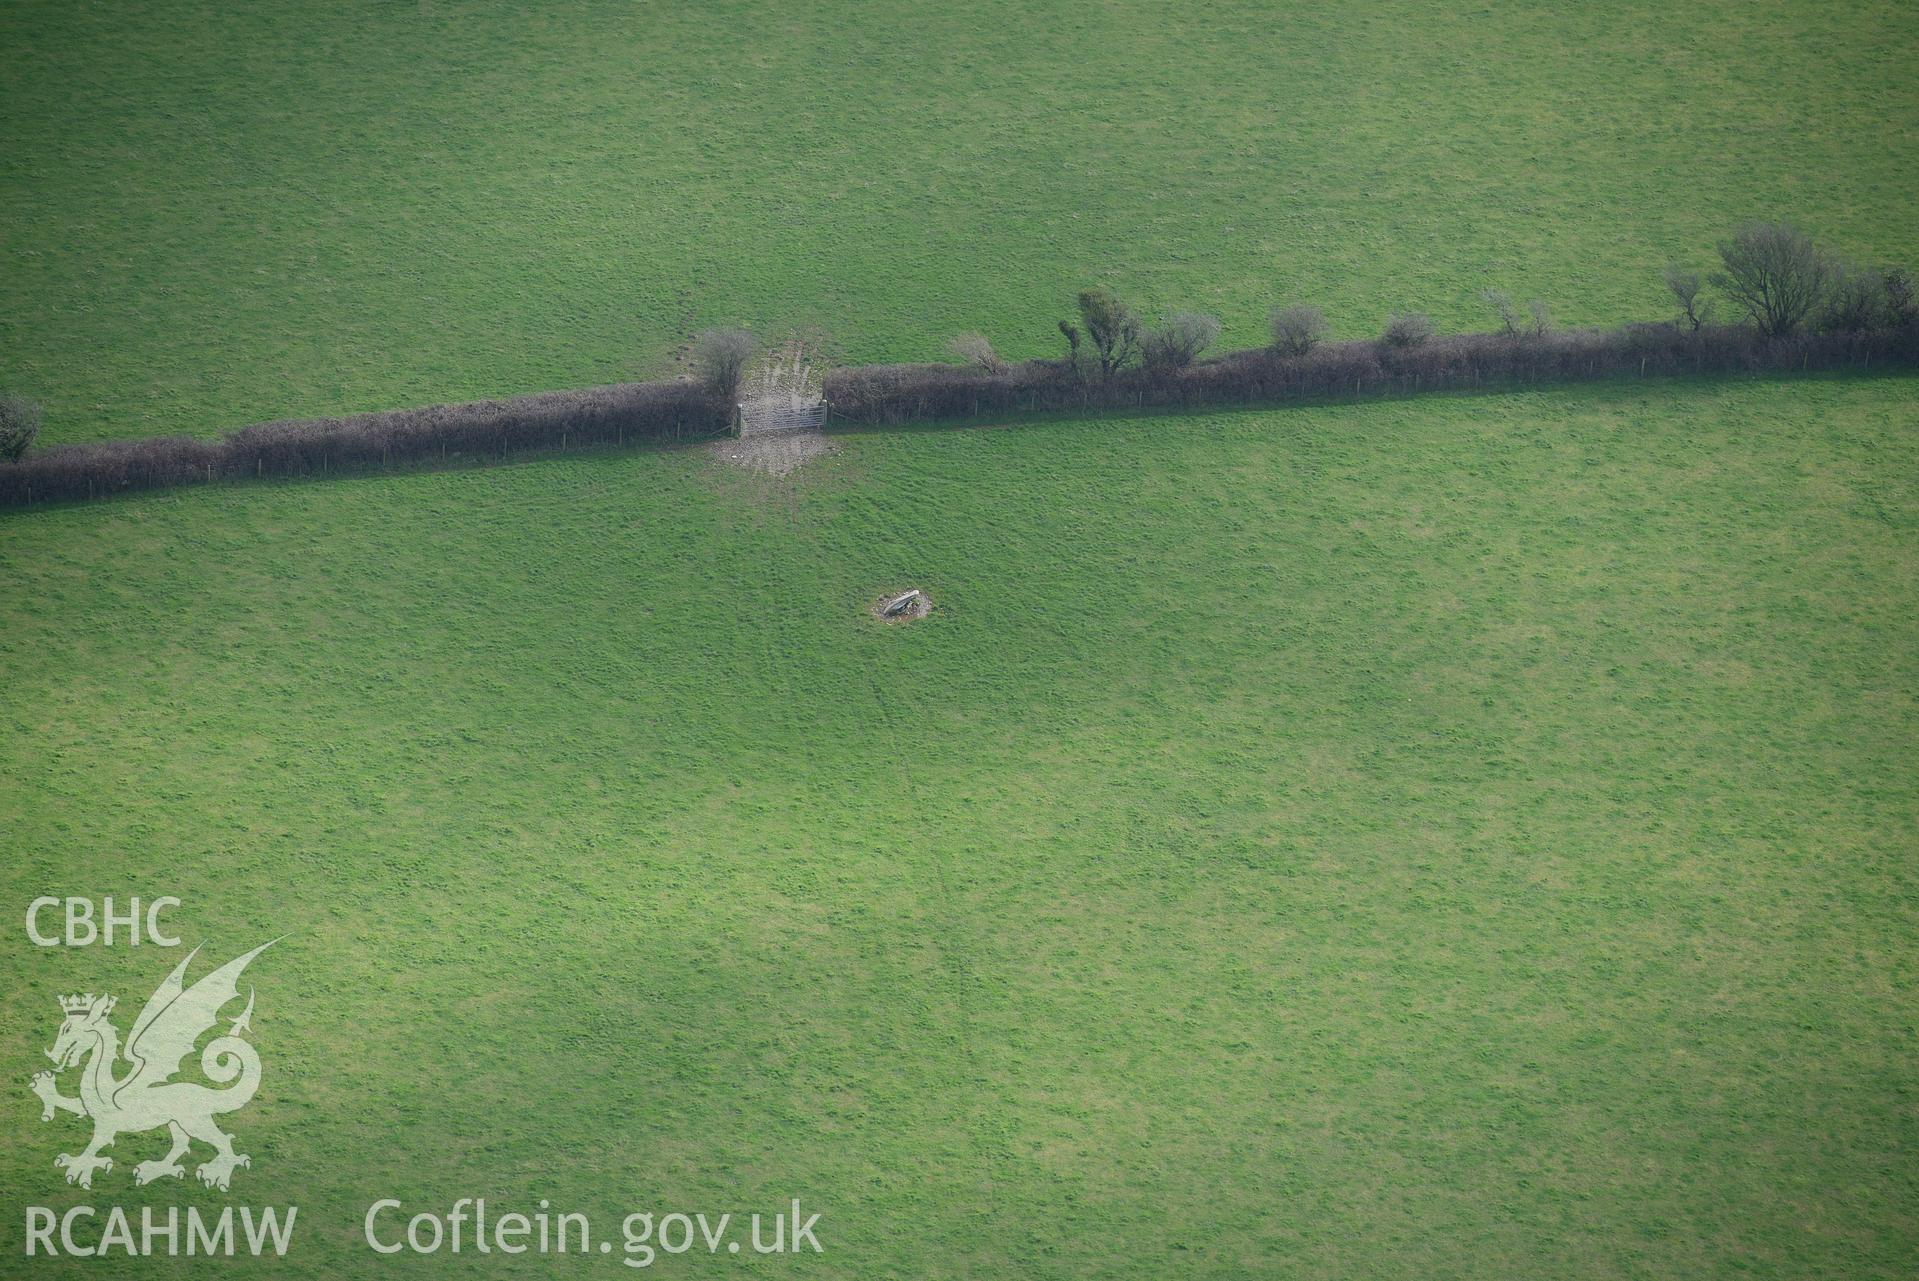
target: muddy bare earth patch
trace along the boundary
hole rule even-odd
[[[830,437],[816,431],[786,431],[741,438],[731,438],[715,441],[708,447],[715,456],[730,464],[776,476],[787,476],[814,458],[837,452],[838,446]]]

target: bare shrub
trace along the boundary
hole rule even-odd
[[[1272,310],[1269,319],[1274,348],[1282,355],[1294,357],[1305,356],[1326,339],[1328,326],[1321,309],[1307,305],[1294,304]]]
[[[1434,331],[1429,317],[1420,313],[1395,313],[1390,319],[1379,340],[1381,345],[1391,349],[1404,351],[1417,347],[1432,338]]]
[[[1481,291],[1480,297],[1496,314],[1504,336],[1515,338],[1520,335],[1522,327],[1521,317],[1510,295],[1504,290],[1489,287]]]
[[[1220,320],[1208,314],[1196,312],[1177,313],[1145,335],[1141,341],[1141,360],[1147,368],[1159,372],[1187,368],[1217,339],[1221,329]]]
[[[949,350],[964,362],[989,373],[1003,372],[1006,366],[1004,361],[996,352],[987,338],[977,333],[966,333],[953,338],[949,344]]]
[[[1692,332],[1697,332],[1711,320],[1713,308],[1711,300],[1702,297],[1704,278],[1700,272],[1686,268],[1676,261],[1666,263],[1663,276],[1666,285],[1680,311],[1680,318]]]
[[[1879,269],[1858,267],[1844,262],[1834,262],[1831,281],[1815,321],[1817,331],[1830,334],[1861,333],[1884,326],[1889,318],[1885,280]]]
[[[692,352],[692,361],[701,381],[712,393],[730,402],[737,398],[745,368],[759,348],[758,340],[750,331],[738,328],[708,328],[696,336]]]
[[[1823,302],[1836,274],[1833,258],[1806,233],[1789,223],[1753,223],[1743,226],[1717,247],[1724,269],[1711,275],[1710,281],[1742,309],[1761,334],[1770,337],[1790,337]]]
[[[14,394],[0,393],[0,459],[17,462],[26,452],[37,436],[42,420],[42,406],[31,400]]]
[[[1499,334],[1509,339],[1540,338],[1553,329],[1550,309],[1544,300],[1536,299],[1529,301],[1523,314],[1507,291],[1491,287],[1481,290],[1480,297],[1494,312],[1499,322]]]

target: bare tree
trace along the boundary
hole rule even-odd
[[[996,352],[987,338],[977,333],[966,333],[957,336],[950,342],[949,349],[955,356],[987,373],[1001,373],[1006,367],[1005,362]]]
[[[1549,305],[1542,299],[1533,299],[1528,302],[1529,323],[1528,336],[1537,339],[1542,338],[1553,329],[1553,321]]]
[[[1711,300],[1702,297],[1704,280],[1700,272],[1686,268],[1676,261],[1670,261],[1664,267],[1664,280],[1680,310],[1681,318],[1694,333],[1711,320],[1713,306]]]
[[[1419,346],[1432,337],[1434,329],[1428,316],[1420,313],[1394,313],[1380,338],[1380,343],[1386,347],[1403,350]]]
[[[37,435],[42,419],[42,408],[35,402],[17,395],[0,393],[0,459],[17,462],[32,444]]]
[[[708,328],[696,337],[692,353],[693,364],[704,384],[717,395],[730,402],[737,399],[745,367],[759,348],[758,339],[749,331],[737,328]]]
[[[1862,268],[1843,262],[1835,262],[1824,302],[1815,318],[1816,327],[1823,333],[1859,333],[1882,327],[1888,319],[1886,282],[1881,272],[1874,268]]]
[[[1284,356],[1304,356],[1325,340],[1329,328],[1323,314],[1317,307],[1295,304],[1273,310],[1269,318],[1274,347]]]
[[[1791,335],[1824,300],[1835,275],[1833,259],[1808,235],[1790,223],[1752,223],[1742,227],[1717,247],[1724,269],[1711,275],[1710,282],[1733,300],[1747,315],[1762,334],[1775,337]]]
[[[1522,322],[1511,297],[1506,291],[1491,287],[1481,290],[1480,297],[1485,303],[1494,310],[1505,336],[1515,338],[1520,335]]]
[[[1148,368],[1163,371],[1188,367],[1218,336],[1222,325],[1217,318],[1205,313],[1184,312],[1176,314],[1146,334],[1141,341],[1141,354],[1143,362]]]

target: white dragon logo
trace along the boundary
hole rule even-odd
[[[249,1157],[234,1150],[232,1137],[215,1125],[214,1117],[240,1109],[253,1098],[262,1074],[258,1053],[241,1036],[249,1029],[254,993],[227,1033],[208,1042],[200,1056],[201,1069],[209,1080],[228,1088],[216,1089],[194,1082],[172,1080],[201,1036],[213,1027],[223,1006],[236,998],[240,973],[271,941],[222,966],[187,988],[183,977],[198,948],[177,965],[148,1000],[133,1026],[124,1051],[133,1068],[117,1079],[113,1070],[120,1053],[118,1030],[107,1020],[117,1001],[111,996],[62,996],[63,1021],[48,1056],[57,1067],[34,1075],[30,1087],[43,1103],[43,1122],[62,1110],[93,1119],[93,1139],[80,1155],[63,1154],[54,1159],[68,1183],[91,1188],[94,1172],[111,1172],[113,1161],[99,1154],[121,1134],[167,1127],[173,1142],[162,1159],[139,1162],[134,1171],[136,1185],[185,1174],[180,1161],[194,1139],[215,1148],[215,1155],[195,1171],[202,1184],[227,1191],[234,1169],[251,1165]],[[55,1075],[84,1061],[76,1099],[59,1094]]]

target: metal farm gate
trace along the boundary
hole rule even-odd
[[[785,431],[817,429],[826,424],[827,406],[823,399],[808,404],[768,399],[741,401],[737,408],[737,434],[742,437]]]
[[[736,409],[736,432],[741,437],[796,430],[816,430],[827,422],[828,407],[803,350],[797,343],[770,357],[748,386]]]

